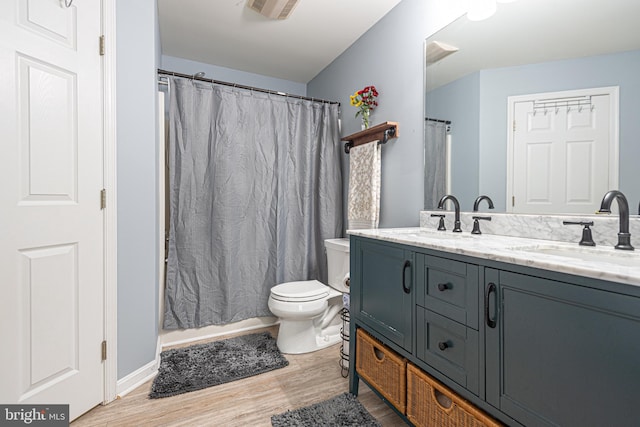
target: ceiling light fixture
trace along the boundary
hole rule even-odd
[[[492,16],[496,11],[497,7],[496,0],[469,0],[469,6],[467,14],[467,18],[472,21],[480,21],[488,18]]]
[[[288,18],[297,4],[299,0],[248,0],[247,7],[269,18],[282,20]]]

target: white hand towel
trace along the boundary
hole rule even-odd
[[[348,229],[369,229],[378,227],[380,208],[380,191],[381,147],[376,141],[355,147],[350,150],[350,165],[348,199]]]

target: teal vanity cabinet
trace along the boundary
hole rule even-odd
[[[501,261],[496,257],[470,256],[417,246],[394,243],[370,237],[351,235],[351,338],[359,328],[370,334],[384,346],[406,360],[406,365],[418,368],[442,383],[466,400],[508,426],[546,426],[579,427],[640,426],[640,286],[631,285]],[[359,376],[357,371],[356,342],[350,339],[350,391],[357,395]],[[403,416],[402,409],[395,409]]]
[[[635,287],[572,276],[555,275],[554,280],[549,279],[554,273],[537,271],[545,278],[486,267],[484,275],[486,350],[486,401],[526,426],[640,426],[640,297],[622,294],[618,291],[633,291]]]

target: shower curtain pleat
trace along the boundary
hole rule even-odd
[[[437,209],[438,202],[441,197],[445,195],[446,187],[446,169],[447,165],[446,158],[446,147],[447,127],[446,123],[426,119],[425,124],[425,158],[424,163],[425,171],[424,175],[425,179],[424,186],[424,209],[431,210]]]
[[[169,169],[170,229],[165,298],[164,329],[180,329],[225,324],[255,317],[271,316],[267,303],[271,287],[286,281],[315,279],[326,280],[326,263],[322,241],[341,235],[342,228],[342,186],[337,105],[288,98],[172,77],[171,81]]]

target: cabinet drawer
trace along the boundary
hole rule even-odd
[[[422,255],[418,261],[417,274],[417,283],[416,304],[478,330],[478,265],[426,255]]]
[[[409,363],[407,367],[407,417],[415,426],[462,427],[497,427],[501,425],[469,403],[416,367]]]
[[[479,350],[478,331],[420,307],[416,307],[417,326],[417,357],[478,396],[479,390]]]
[[[359,376],[363,378],[402,413],[405,414],[406,404],[406,360],[365,332],[362,328],[357,329],[356,354],[356,370]]]

